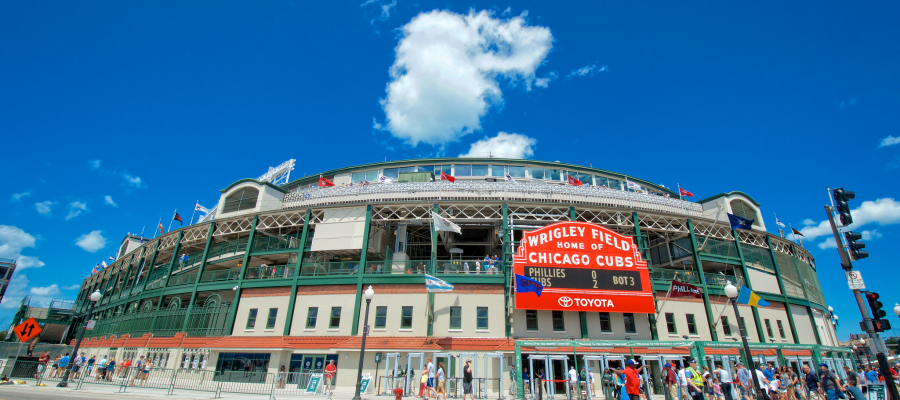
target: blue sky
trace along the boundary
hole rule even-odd
[[[288,158],[299,160],[293,176],[379,160],[489,152],[600,167],[671,186],[679,183],[701,197],[740,189],[760,202],[770,229],[774,229],[773,213],[807,234],[806,245],[816,257],[823,286],[841,321],[840,337],[858,330],[859,315],[832,248],[821,249],[827,186],[856,190],[860,216],[857,230],[868,230],[870,258],[857,263],[871,290],[879,291],[889,306],[900,300],[887,276],[896,276],[888,250],[900,231],[897,176],[900,172],[900,96],[900,54],[896,50],[898,5],[885,3],[765,4],[585,2],[563,5],[546,2],[494,2],[365,1],[291,2],[91,3],[4,2],[0,7],[0,127],[4,145],[0,206],[0,257],[25,258],[0,308],[0,319],[7,318],[22,296],[30,293],[38,300],[75,297],[75,285],[113,251],[126,232],[151,231],[159,218],[168,219],[176,207],[187,220],[195,200],[212,207],[220,190],[237,179],[257,176]]]

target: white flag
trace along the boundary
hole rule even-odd
[[[386,184],[389,184],[394,183],[394,179],[392,178],[387,177],[383,175],[379,175],[379,182]]]
[[[776,225],[782,227],[782,228],[786,227],[785,224],[781,223],[780,220],[779,221],[776,217]]]
[[[435,231],[448,231],[457,233],[461,233],[461,228],[456,224],[441,216],[435,212],[431,210],[433,221]]]
[[[201,213],[208,214],[209,212],[210,211],[206,208],[198,204],[196,204],[195,210],[198,211],[203,212]]]
[[[628,188],[634,190],[642,190],[642,189],[641,185],[626,179]]]
[[[448,282],[442,280],[426,274],[425,277],[425,281],[427,292],[431,293],[434,292],[450,292],[453,290],[454,286]]]
[[[104,268],[108,267],[107,266],[106,262],[104,261],[101,262],[101,267]]]
[[[507,181],[511,181],[515,182],[515,180],[507,171],[505,174],[505,178]]]

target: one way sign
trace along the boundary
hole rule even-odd
[[[21,342],[26,342],[39,335],[42,331],[42,329],[34,318],[31,318],[16,326],[13,331],[17,336]]]

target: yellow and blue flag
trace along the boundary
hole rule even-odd
[[[742,285],[740,293],[736,301],[739,304],[745,304],[754,307],[767,307],[770,303],[763,299],[758,295],[745,286]]]

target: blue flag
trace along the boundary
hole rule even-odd
[[[448,282],[434,277],[430,275],[426,274],[425,277],[425,281],[426,289],[428,293],[439,292],[450,292],[453,290],[454,286]]]
[[[754,307],[766,307],[770,305],[770,303],[763,299],[758,295],[745,286],[742,286],[740,293],[736,301],[739,304],[745,304]]]
[[[734,229],[741,229],[750,230],[752,225],[756,221],[754,220],[746,219],[729,213],[727,214],[731,228]]]
[[[538,281],[528,277],[521,275],[517,274],[515,275],[516,281],[516,292],[520,293],[531,292],[535,292],[539,298],[543,289],[543,285]]]

